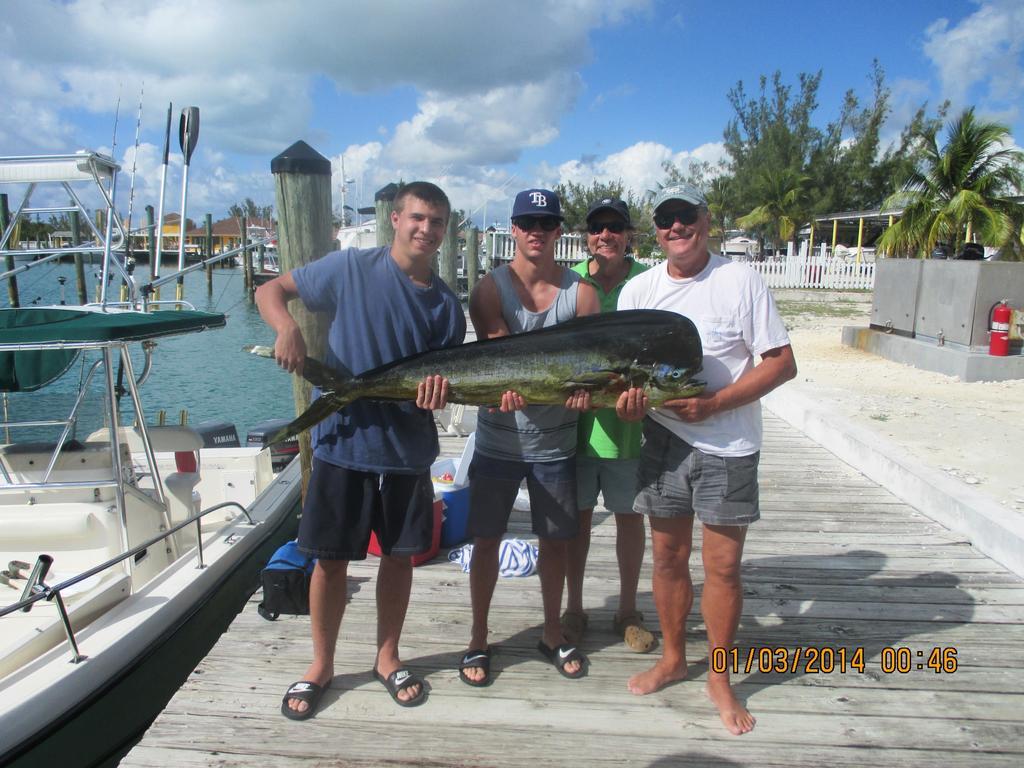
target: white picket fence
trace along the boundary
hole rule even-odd
[[[873,290],[875,274],[874,252],[864,253],[859,261],[854,250],[832,252],[823,244],[809,256],[806,242],[802,242],[796,253],[790,244],[788,255],[772,256],[763,261],[742,261],[760,274],[770,288],[812,288],[838,290]],[[574,233],[561,236],[556,245],[555,262],[569,266],[587,258],[584,239]],[[487,269],[512,260],[515,251],[514,241],[510,234],[495,232],[488,236]],[[647,258],[638,260],[650,266],[662,263],[660,259]]]
[[[838,290],[873,289],[875,273],[875,264],[863,262],[858,264],[855,259],[843,256],[816,256],[807,257],[784,257],[780,259],[745,262],[749,266],[760,274],[770,288],[814,288]]]

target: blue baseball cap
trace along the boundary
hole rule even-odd
[[[562,220],[560,208],[560,200],[553,191],[537,188],[522,191],[516,195],[512,211],[511,218],[515,219],[522,216],[552,216]]]

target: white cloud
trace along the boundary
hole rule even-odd
[[[574,159],[548,171],[552,184],[572,182],[588,186],[595,181],[609,182],[621,180],[626,188],[639,198],[658,187],[665,179],[664,163],[668,162],[685,169],[692,162],[707,162],[714,166],[726,156],[724,145],[720,143],[707,143],[692,150],[675,151],[662,144],[651,142],[640,142],[607,156],[586,161]]]
[[[984,112],[1002,110],[1008,114],[1020,115],[1020,102],[1024,99],[1024,68],[1021,63],[1024,50],[1024,5],[1018,0],[976,0],[979,9],[954,26],[945,18],[938,19],[926,29],[924,51],[938,69],[944,97],[950,99],[956,111],[974,102]]]

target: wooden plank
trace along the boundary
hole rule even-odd
[[[499,580],[490,618],[496,680],[490,688],[473,690],[459,681],[455,667],[470,633],[468,576],[441,557],[415,570],[412,600],[403,636],[403,659],[428,680],[429,702],[409,711],[395,706],[370,674],[375,652],[375,558],[352,564],[335,677],[317,717],[300,724],[279,716],[282,691],[305,669],[310,656],[309,617],[283,617],[273,624],[258,617],[253,599],[122,766],[460,765],[467,766],[657,765],[732,766],[1016,766],[1024,763],[1024,581],[975,552],[963,537],[945,531],[766,413],[766,444],[762,463],[763,519],[751,528],[743,566],[745,600],[736,650],[743,661],[751,649],[752,667],[733,676],[739,694],[759,719],[755,731],[740,738],[728,736],[703,692],[709,653],[699,603],[703,578],[698,529],[691,563],[697,600],[686,627],[690,679],[643,698],[628,694],[625,681],[656,658],[629,653],[610,629],[618,594],[614,516],[597,510],[584,596],[592,621],[583,647],[592,660],[588,677],[568,682],[538,656],[542,604],[536,577]],[[783,658],[794,660],[797,648],[862,650],[865,670],[816,672],[798,664],[784,673],[759,671],[762,649],[786,649]],[[657,633],[649,557],[642,570],[637,603]],[[934,648],[956,648],[957,671],[937,674],[925,666]],[[909,653],[912,668],[904,674],[883,669],[883,659]],[[509,535],[532,539],[526,514],[515,513]],[[441,436],[442,456],[461,456],[464,439]]]

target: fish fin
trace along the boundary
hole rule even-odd
[[[267,445],[272,445],[293,437],[315,425],[344,405],[335,398],[325,396],[317,399],[299,416],[287,425],[273,433],[267,438]]]
[[[242,347],[242,351],[250,353],[265,358],[274,359],[274,352],[272,347],[250,344]]]
[[[593,371],[583,372],[564,382],[563,387],[566,389],[590,389],[602,387],[614,382],[625,381],[621,372],[608,369]]]

